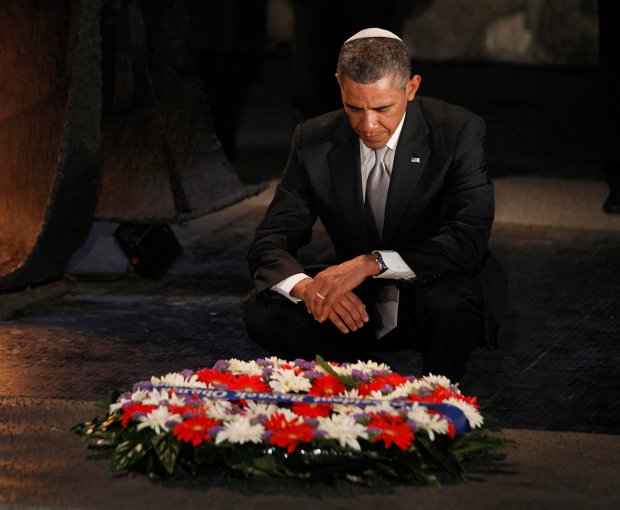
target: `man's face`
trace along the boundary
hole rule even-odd
[[[407,107],[407,102],[413,100],[419,87],[421,80],[420,75],[415,75],[403,85],[401,79],[388,75],[375,82],[367,84],[358,83],[345,77],[339,80],[344,109],[352,128],[368,148],[377,149],[384,147],[398,125]]]

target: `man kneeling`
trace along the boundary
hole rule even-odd
[[[423,354],[424,370],[461,380],[471,349],[487,341],[490,332],[481,273],[489,257],[487,245],[494,216],[493,186],[487,175],[483,144],[485,131],[484,120],[463,108],[417,95],[422,77],[411,72],[408,48],[394,33],[379,29],[365,29],[346,41],[340,51],[336,74],[344,108],[304,122],[295,131],[285,172],[247,255],[257,291],[243,306],[249,337],[275,354],[291,358],[321,355],[330,360],[357,360],[368,351],[384,350],[392,346],[417,348]],[[333,242],[338,262],[312,275],[296,259],[298,249],[309,242],[315,219],[320,218]]]

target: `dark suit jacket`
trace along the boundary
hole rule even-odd
[[[395,249],[417,275],[416,283],[424,285],[450,273],[478,274],[489,251],[487,246],[494,215],[494,199],[493,186],[487,175],[484,148],[485,124],[481,118],[460,107],[430,98],[418,97],[409,104],[395,156],[386,208],[383,240],[379,242],[368,221],[362,198],[358,137],[351,128],[343,111],[335,111],[310,120],[297,127],[285,172],[263,221],[257,229],[248,257],[257,292],[267,289],[290,275],[305,271],[295,257],[298,249],[309,241],[316,217],[321,219],[334,245],[339,262],[378,249]]]

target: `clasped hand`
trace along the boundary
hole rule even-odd
[[[302,280],[294,290],[303,301],[308,311],[317,321],[322,322],[329,319],[342,333],[359,330],[369,319],[366,307],[359,297],[353,292],[366,278],[376,273],[378,269],[373,257],[363,255],[337,265],[331,266],[317,274],[313,279]]]

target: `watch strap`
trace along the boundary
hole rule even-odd
[[[373,251],[370,253],[374,256],[377,263],[379,267],[379,272],[376,276],[383,274],[384,272],[388,270],[388,268],[380,252],[378,251]]]

